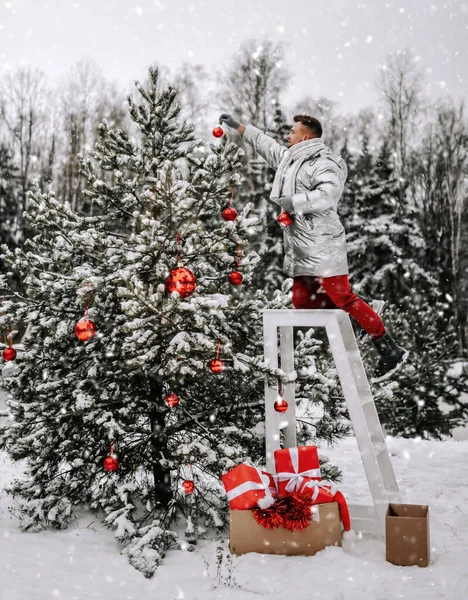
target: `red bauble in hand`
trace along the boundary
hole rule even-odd
[[[109,472],[116,472],[118,469],[120,464],[118,459],[116,455],[115,454],[111,454],[105,458],[104,461],[104,469]]]
[[[6,361],[12,361],[16,359],[17,353],[15,349],[11,346],[9,346],[2,351],[2,358]]]
[[[179,403],[180,402],[179,398],[176,394],[172,392],[165,398],[165,401],[168,406],[172,408],[172,407],[176,407]]]
[[[282,413],[286,412],[288,408],[288,404],[286,400],[284,398],[280,397],[274,404],[274,408],[276,412]]]
[[[171,273],[165,283],[167,290],[171,293],[175,291],[178,292],[179,296],[183,298],[190,296],[194,291],[196,287],[196,277],[190,270],[183,267],[179,267],[171,271]]]
[[[289,227],[293,222],[293,220],[291,216],[288,212],[283,212],[278,216],[277,221],[280,225],[282,228]]]
[[[238,214],[236,210],[230,206],[229,206],[222,212],[222,216],[225,221],[233,221],[237,219]]]
[[[224,132],[222,128],[218,126],[219,127],[214,128],[212,132],[214,137],[219,138],[223,136]]]
[[[75,328],[75,333],[80,341],[87,341],[95,337],[96,331],[96,326],[94,322],[86,316],[85,316],[76,323]]]
[[[242,284],[243,278],[242,274],[238,271],[234,271],[230,273],[229,278],[229,282],[233,285],[237,285],[235,286]]]
[[[210,361],[210,363],[209,367],[212,372],[217,374],[221,373],[224,369],[225,367],[223,361],[219,359],[214,359]]]
[[[185,480],[182,484],[182,487],[185,493],[187,494],[191,494],[193,493],[195,489],[195,485],[193,481],[189,480]]]

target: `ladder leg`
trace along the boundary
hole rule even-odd
[[[284,432],[284,446],[288,448],[297,446],[296,429],[296,417],[295,394],[295,382],[285,384],[283,391],[283,396],[288,404],[288,410],[277,418],[281,421],[280,427]],[[294,350],[293,327],[283,327],[279,327],[280,333],[280,344],[281,370],[291,373],[294,369]]]
[[[267,377],[265,377],[265,432],[266,454],[266,468],[268,472],[275,473],[274,460],[274,451],[280,448],[279,439],[279,432],[277,414],[273,407],[278,395],[278,385],[270,386]],[[268,314],[264,312],[263,318],[264,334],[264,355],[265,361],[273,367],[278,367],[278,355],[277,328],[273,318],[269,318]]]
[[[399,496],[398,486],[393,471],[385,441],[373,400],[372,394],[348,315],[344,314],[338,319],[331,319],[326,328],[357,442],[373,499],[380,530],[384,532],[386,507],[389,501],[393,501]]]

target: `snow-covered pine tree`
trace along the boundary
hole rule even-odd
[[[451,367],[457,359],[457,335],[452,321],[447,321],[443,303],[421,299],[413,309],[407,309],[403,312],[392,309],[386,315],[386,322],[400,343],[410,350],[411,354],[406,368],[396,373],[391,382],[383,385],[374,396],[381,420],[387,433],[406,437],[434,438],[441,439],[445,435],[450,435],[455,427],[465,424],[468,414],[468,406],[465,400],[468,389],[466,373],[456,377],[451,377]]]
[[[269,297],[276,290],[281,289],[285,276],[283,270],[284,253],[283,248],[283,232],[277,220],[282,208],[268,200],[276,172],[259,156],[251,156],[252,150],[250,146],[246,149],[247,155],[251,157],[246,167],[245,176],[249,185],[244,188],[244,196],[243,201],[253,203],[259,215],[261,226],[260,234],[251,239],[252,246],[260,257],[260,267],[254,271],[254,286],[264,290]],[[278,142],[284,144],[290,129],[278,100],[275,105],[272,129],[265,132]]]
[[[150,577],[169,545],[178,539],[174,529],[180,516],[186,517],[186,540],[193,541],[207,530],[223,526],[227,518],[219,476],[240,460],[259,460],[263,444],[260,424],[263,420],[261,377],[251,378],[243,372],[249,368],[235,356],[240,350],[245,357],[255,345],[261,355],[261,296],[242,303],[233,303],[228,275],[234,269],[239,248],[245,251],[239,266],[247,287],[258,256],[245,250],[245,230],[253,225],[246,208],[234,224],[224,222],[220,213],[232,186],[237,184],[240,153],[233,144],[222,143],[208,152],[194,143],[192,127],[178,121],[179,107],[174,89],[158,91],[157,70],[151,70],[148,88],[138,87],[140,101],[130,100],[130,115],[141,136],[133,141],[122,131],[100,125],[100,139],[90,159],[83,162],[83,173],[88,183],[86,194],[93,207],[93,217],[80,216],[50,193],[42,194],[36,188],[30,195],[30,224],[34,234],[22,250],[5,253],[10,271],[25,274],[26,294],[16,295],[3,277],[3,302],[0,326],[5,329],[23,320],[28,326],[15,374],[4,383],[12,398],[10,402],[11,421],[2,433],[2,441],[14,459],[28,459],[25,477],[10,488],[17,501],[24,530],[66,526],[76,506],[84,504],[104,516],[107,526],[114,528],[132,564]],[[165,279],[179,265],[177,256],[197,277],[196,292],[184,299],[166,292]],[[74,337],[74,327],[89,304],[89,316],[97,325],[97,335],[85,344]],[[113,443],[121,465],[116,473],[106,473],[102,464]],[[212,373],[207,366],[215,357],[220,339],[220,357],[228,367],[223,375]],[[180,405],[169,410],[164,398],[173,391],[180,397]],[[194,481],[195,492],[188,496],[181,486],[184,480]],[[218,215],[216,228],[207,231],[203,222],[213,220]]]
[[[209,150],[195,143],[191,127],[179,121],[175,90],[158,90],[158,71],[151,69],[148,87],[137,84],[140,100],[130,99],[130,117],[140,134],[136,140],[104,123],[100,127],[100,139],[90,159],[83,161],[87,198],[93,207],[92,216],[79,215],[49,193],[43,194],[37,188],[29,195],[32,236],[23,249],[6,253],[10,271],[25,273],[26,292],[19,296],[2,277],[3,302],[0,328],[7,329],[22,320],[28,324],[16,370],[3,384],[10,395],[11,420],[2,430],[0,440],[15,460],[27,459],[25,476],[11,487],[24,530],[66,527],[76,507],[86,505],[113,529],[132,565],[150,577],[172,543],[188,547],[209,530],[221,528],[227,521],[227,505],[219,476],[243,460],[264,463],[264,373],[279,379],[283,373],[262,364],[262,309],[266,306],[263,292],[249,288],[258,256],[245,247],[246,232],[258,221],[248,216],[248,205],[235,222],[224,222],[221,215],[232,186],[237,185],[241,152],[232,144],[223,141]],[[195,292],[184,298],[165,289],[166,277],[181,263],[198,278]],[[89,305],[89,316],[97,325],[96,337],[84,343],[75,338],[74,327]],[[227,276],[235,267],[239,249],[245,251],[238,268],[243,275],[246,293],[234,295]],[[115,473],[107,473],[102,465],[113,444],[121,465]],[[212,373],[207,365],[217,356],[218,342],[226,370],[221,374]],[[174,392],[181,402],[170,409],[164,400]],[[280,290],[271,303],[285,304]],[[320,439],[311,428],[309,439]]]
[[[346,230],[350,270],[355,291],[369,298],[383,297],[392,304],[404,308],[413,304],[418,294],[424,294],[434,288],[436,280],[421,267],[425,244],[418,222],[416,211],[408,202],[400,203],[399,198],[400,183],[396,179],[393,173],[387,144],[384,142],[378,156],[374,157],[368,147],[368,142],[365,137],[360,154],[350,156],[348,161],[349,169],[349,179],[343,195],[341,212]]]
[[[348,248],[354,290],[368,298],[384,298],[388,303],[384,317],[385,324],[397,342],[410,351],[408,362],[392,380],[376,387],[376,400],[381,420],[389,433],[406,436],[437,437],[448,433],[459,424],[464,411],[461,395],[466,385],[465,377],[452,381],[447,378],[448,369],[458,356],[454,339],[453,328],[443,316],[444,307],[435,276],[424,268],[425,244],[419,225],[417,212],[407,195],[401,203],[399,199],[400,185],[394,177],[387,145],[384,141],[378,157],[373,157],[364,138],[361,155],[349,157],[350,179],[344,195],[344,221],[347,232]],[[361,348],[366,364],[375,363],[375,353],[370,344]]]

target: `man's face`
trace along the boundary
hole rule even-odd
[[[295,122],[291,129],[291,130],[287,137],[288,147],[293,146],[293,145],[305,140],[310,139],[313,137],[310,131],[300,122]]]

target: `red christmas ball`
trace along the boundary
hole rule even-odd
[[[183,267],[179,267],[171,271],[171,273],[165,283],[167,290],[171,293],[174,291],[178,292],[180,297],[183,298],[190,296],[194,291],[196,287],[196,277],[190,270]]]
[[[114,455],[108,455],[104,460],[104,469],[109,472],[114,472],[118,470],[120,464],[118,458]]]
[[[214,359],[210,361],[210,363],[209,367],[212,372],[217,374],[221,373],[224,369],[225,367],[223,361],[219,359]]]
[[[87,317],[83,317],[76,323],[75,330],[76,335],[80,341],[87,341],[91,339],[95,336],[96,332],[96,325],[92,320]]]
[[[243,278],[242,274],[238,271],[234,271],[230,273],[229,277],[229,281],[232,285],[236,285],[236,286],[241,284],[243,280]]]
[[[219,138],[223,136],[224,132],[222,128],[221,127],[217,127],[213,129],[213,133],[212,131],[214,137]]]
[[[174,393],[172,391],[165,399],[165,401],[168,406],[172,408],[178,405],[180,401],[178,396]]]
[[[9,346],[2,351],[2,356],[5,361],[12,361],[16,359],[17,353],[15,349],[13,347]]]
[[[283,212],[278,216],[277,221],[280,225],[280,226],[285,228],[286,227],[290,226],[293,222],[293,220],[291,216],[288,212]]]
[[[237,211],[233,208],[232,207],[228,207],[222,212],[222,216],[225,221],[235,221],[238,215]]]
[[[191,494],[193,493],[195,489],[195,485],[193,481],[189,480],[185,480],[182,484],[182,487],[185,493],[187,494]]]
[[[280,397],[274,404],[274,408],[276,412],[282,413],[286,412],[288,408],[288,404],[286,400],[284,398]]]

